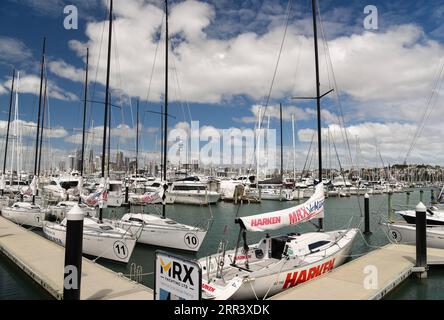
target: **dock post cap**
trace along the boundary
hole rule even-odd
[[[78,204],[75,204],[72,208],[67,214],[66,216],[67,220],[72,221],[79,221],[84,219],[84,211],[80,208]]]
[[[369,194],[367,193],[365,193],[364,198],[368,199],[369,198]]]
[[[420,203],[416,206],[415,211],[418,212],[426,212],[427,210],[426,206],[421,202],[418,202]]]

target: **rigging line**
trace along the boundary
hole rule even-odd
[[[157,40],[157,42],[154,56],[153,65],[152,63],[151,73],[148,86],[147,94],[146,99],[148,105],[151,92],[151,88],[154,72],[155,67],[157,59],[158,50],[161,40],[161,35],[158,42]],[[165,12],[163,11],[160,27],[160,33],[162,33],[162,29],[165,17]]]
[[[441,90],[443,73],[444,69],[444,58],[442,61],[441,67],[434,78],[434,86],[433,84],[431,95],[428,97],[426,107],[418,124],[417,130],[416,130],[411,143],[409,147],[408,151],[404,159],[405,162],[410,155],[413,149],[417,142],[417,140],[420,136],[433,111],[436,106],[436,100],[434,100],[440,90]]]
[[[294,79],[293,92],[296,92],[297,82],[296,78],[297,80],[298,71],[300,63],[300,58],[302,50],[301,51],[302,43],[301,36],[298,37],[299,41],[299,44],[297,50],[298,52],[295,65],[296,65],[295,71],[294,74]],[[305,15],[307,14],[310,3],[310,0],[307,0],[306,3],[305,10],[303,11],[303,15]]]
[[[324,26],[320,10],[319,4],[317,7],[320,24],[321,34],[322,38],[325,39],[325,45],[326,55],[328,58],[329,64],[332,74],[332,78],[335,91],[335,95],[337,98],[339,113],[338,119],[341,127],[346,128],[345,123],[345,119],[343,110],[342,101],[340,95],[339,86],[338,86],[334,70],[328,43],[325,33]],[[341,131],[341,135],[346,143],[349,157],[351,166],[353,167],[353,157],[352,157],[350,144],[347,131]]]
[[[173,69],[176,81],[176,83],[178,91],[178,95],[181,96],[182,96],[182,90],[180,84],[180,80],[179,75],[176,64],[176,56],[173,54],[172,53],[173,60],[172,58],[173,65]],[[192,121],[192,120],[189,103],[188,104],[188,100],[184,100],[185,102],[185,104],[188,110],[188,114],[190,122]],[[181,106],[184,119],[184,121],[188,120],[186,118],[183,101],[181,101]],[[173,53],[174,52],[174,46],[172,49]]]
[[[314,139],[315,135],[315,131],[312,136],[311,142],[310,143],[309,150],[305,159],[304,165],[302,170],[301,173],[301,178],[302,178],[305,171],[308,159],[311,153],[312,146]]]
[[[259,140],[261,135],[261,129],[263,121],[265,117],[266,111],[268,107],[274,85],[279,65],[287,33],[292,5],[292,0],[289,0],[287,6],[286,13],[286,17],[284,25],[284,32],[281,43],[277,59],[272,78],[268,94],[265,101],[264,107],[264,111],[261,112],[263,106],[259,106],[260,116],[258,120],[257,126],[255,125],[254,131],[256,136],[256,140]],[[250,169],[251,167],[252,160],[256,154],[257,150],[257,143],[255,140],[254,149],[250,156]],[[258,175],[258,173],[255,174]],[[264,138],[265,140],[265,135]]]
[[[284,28],[284,32],[281,43],[278,56],[273,74],[269,90],[264,107],[264,111],[260,120],[260,123],[258,123],[259,129],[260,127],[261,129],[264,118],[266,111],[268,107],[275,81],[283,49],[285,42],[286,37],[289,23],[289,19],[292,5],[292,0],[288,0],[285,24]]]
[[[343,173],[343,169],[340,160],[339,155],[337,151],[336,145],[334,141],[334,139],[330,140],[332,141],[335,152],[337,158],[340,171],[340,173],[344,180],[344,184],[346,187],[345,178]],[[359,197],[356,197],[357,199],[358,204],[361,217],[363,216],[362,211],[361,204],[359,200]]]
[[[102,25],[102,30],[100,39],[99,52],[97,60],[96,67],[95,78],[93,82],[93,87],[90,96],[92,100],[95,96],[96,88],[98,82],[97,79],[98,79],[99,65],[100,64],[102,51],[104,34],[105,28],[107,24],[108,13],[105,9],[104,20],[104,21]],[[108,4],[109,2],[111,0],[108,0]],[[93,108],[89,108],[90,110]],[[92,119],[92,114],[91,117]]]

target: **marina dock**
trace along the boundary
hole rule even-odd
[[[6,256],[16,265],[48,292],[56,299],[63,299],[64,265],[64,260],[65,248],[15,224],[0,216],[0,252]],[[83,257],[82,268],[81,300],[111,300],[115,299],[124,300],[153,300],[153,291],[149,288],[120,275]]]
[[[411,275],[414,271],[416,256],[415,246],[395,244],[390,244],[378,249],[347,263],[315,279],[273,296],[270,300],[376,300],[381,299],[392,290]],[[427,259],[428,265],[444,265],[444,250],[427,248]],[[369,274],[365,272],[369,266],[375,266],[371,269],[377,270],[377,289],[365,288],[364,283]]]

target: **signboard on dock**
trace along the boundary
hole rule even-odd
[[[202,274],[201,267],[196,261],[162,251],[156,251],[155,266],[154,300],[200,300],[201,298]]]

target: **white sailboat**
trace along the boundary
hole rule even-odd
[[[119,262],[127,263],[131,256],[136,243],[136,239],[131,232],[116,228],[109,224],[98,221],[98,219],[90,217],[85,217],[84,219],[82,252],[85,254]],[[48,239],[57,243],[65,247],[67,219],[66,218],[60,223],[56,223],[45,221],[43,224],[43,232]]]
[[[426,221],[428,225],[444,225],[444,211],[435,206],[430,206],[432,207],[427,208],[426,215]],[[396,211],[396,213],[400,215],[408,224],[415,224],[416,222],[416,214],[415,210],[405,210],[403,211]]]
[[[303,234],[292,233],[273,237],[267,234],[264,238],[254,245],[246,245],[245,240],[247,231],[256,232],[264,232],[298,224],[323,216],[324,208],[324,192],[322,184],[318,184],[315,194],[303,204],[288,209],[240,218],[235,221],[240,225],[239,241],[244,236],[244,244],[241,249],[238,242],[236,249],[226,251],[224,247],[219,253],[199,260],[203,270],[202,281],[202,292],[205,299],[225,300],[230,299],[251,299],[268,297],[289,288],[312,279],[342,264],[348,255],[355,237],[358,233],[358,229],[341,230],[326,232],[314,232]]]
[[[10,207],[4,207],[0,210],[3,217],[17,224],[41,228],[46,216],[46,211],[39,205],[35,203],[29,202],[16,202]],[[35,197],[37,191],[38,179],[35,175],[28,189],[31,196]]]
[[[167,203],[183,204],[202,205],[208,205],[217,203],[221,199],[221,194],[215,191],[209,190],[207,183],[202,182],[196,177],[190,177],[181,181],[177,181],[173,182],[166,195],[166,199]]]
[[[226,251],[226,242],[222,242],[217,254],[199,260],[203,270],[202,285],[202,294],[204,298],[217,300],[234,299],[253,299],[265,298],[312,279],[344,263],[350,252],[354,239],[360,230],[354,228],[323,232],[324,200],[324,193],[321,140],[321,109],[320,105],[321,95],[320,90],[316,18],[316,0],[312,0],[313,25],[314,33],[316,77],[317,125],[318,132],[319,182],[315,188],[314,194],[303,204],[286,209],[236,219],[236,223],[240,226],[239,238],[235,249]],[[315,218],[319,219],[319,232],[312,232],[303,234],[291,233],[285,235],[271,236],[267,233],[263,239],[254,245],[248,246],[246,239],[247,231],[254,232],[266,232],[288,226],[292,226],[309,221]],[[241,248],[240,243],[242,238],[244,243]]]
[[[140,243],[190,251],[198,251],[207,233],[210,222],[206,229],[200,228],[179,223],[173,220],[166,218],[166,210],[165,210],[168,187],[166,176],[167,170],[167,150],[166,152],[168,128],[167,124],[168,114],[168,87],[166,84],[165,91],[165,101],[164,106],[165,110],[164,117],[164,138],[163,145],[164,149],[163,168],[162,212],[162,216],[158,215],[141,213],[131,213],[124,215],[120,221],[115,222],[116,226],[132,231],[138,236],[137,241]],[[168,1],[165,1],[166,30],[168,30]],[[168,78],[168,60],[165,65],[165,77]],[[166,41],[166,59],[168,59],[168,49],[169,41]],[[165,37],[168,39],[168,32]]]
[[[48,216],[52,216],[56,219],[59,220],[63,220],[66,216],[66,215],[76,204],[80,207],[87,217],[96,217],[96,209],[92,207],[90,207],[82,203],[79,204],[78,202],[74,201],[61,201],[55,205],[51,205],[47,207],[47,210]]]
[[[102,180],[98,191],[85,199],[87,204],[93,203],[99,206],[99,218],[85,217],[83,231],[83,244],[82,253],[119,262],[127,263],[132,255],[136,242],[135,236],[128,230],[124,230],[114,226],[110,222],[103,221],[102,217],[103,209],[107,207],[109,184],[109,179],[105,177],[104,163],[105,152],[102,153]],[[61,223],[45,222],[43,226],[43,231],[47,238],[61,245],[65,245],[66,231],[66,218]],[[112,20],[113,0],[110,1],[109,21],[110,27],[108,52],[110,57],[112,29]],[[87,62],[85,72],[86,77],[85,86],[84,114],[86,114],[87,93],[88,83],[88,71],[89,51],[87,51]],[[109,101],[108,96],[109,93],[107,84],[105,103],[105,114],[104,127],[105,133],[107,128],[107,113]],[[83,180],[81,177],[83,174],[83,160],[81,166],[81,173],[77,185],[79,193],[82,197]],[[107,78],[109,81],[109,72],[110,62],[108,58]],[[85,115],[83,123],[83,138],[85,137]],[[82,144],[82,153],[84,150],[84,138]],[[104,139],[106,142],[106,134],[104,134]],[[105,151],[105,141],[103,147]]]
[[[137,238],[137,242],[145,244],[182,250],[193,251],[195,252],[199,250],[208,231],[200,228],[179,223],[171,219],[165,218],[154,214],[128,213],[123,216],[120,221],[116,222],[115,226],[131,231]]]
[[[395,243],[399,243],[411,245],[416,245],[416,224],[400,223],[395,223],[385,222],[381,224],[390,241]],[[444,226],[434,225],[428,225],[426,228],[427,247],[433,248],[444,249]]]

